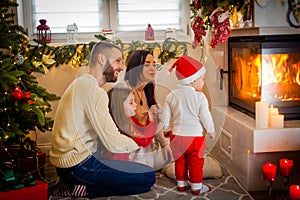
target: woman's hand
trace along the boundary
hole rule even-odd
[[[157,105],[152,105],[148,111],[149,119],[149,121],[153,122],[157,121],[155,122],[159,122],[158,116],[159,112],[158,107]]]

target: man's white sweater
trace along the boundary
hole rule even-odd
[[[78,164],[97,151],[98,141],[98,137],[105,148],[114,153],[126,153],[134,151],[140,147],[130,138],[120,133],[114,123],[114,122],[109,113],[108,104],[109,99],[105,90],[98,86],[98,83],[95,77],[89,74],[85,74],[74,80],[66,90],[59,103],[54,120],[52,147],[50,151],[50,160],[53,165],[60,168],[68,168]]]

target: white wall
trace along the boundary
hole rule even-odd
[[[289,25],[286,20],[286,16],[288,9],[288,0],[271,0],[269,4],[268,4],[264,7],[260,7],[256,2],[254,5],[254,19],[255,23],[254,23],[256,27],[263,27],[282,26],[289,26]]]

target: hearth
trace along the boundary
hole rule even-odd
[[[300,119],[300,35],[262,35],[258,36],[231,37],[228,41],[228,48],[229,98],[229,106],[239,110],[254,118],[255,116],[255,101],[266,101],[275,107],[279,108],[279,113],[284,114],[286,120],[295,119]]]

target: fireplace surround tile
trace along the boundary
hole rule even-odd
[[[266,183],[262,178],[262,165],[268,161],[276,163],[279,168],[279,159],[285,157],[294,160],[295,165],[291,181],[295,182],[300,180],[300,120],[285,121],[285,128],[281,129],[255,129],[255,119],[235,109],[228,106],[217,106],[213,108],[212,112],[215,123],[216,130],[221,132],[223,129],[231,137],[232,159],[228,158],[228,156],[222,149],[220,141],[215,145],[212,151],[214,156],[237,176],[242,185],[249,191],[261,191],[266,190]],[[282,188],[282,177],[278,174],[278,179],[274,184],[274,188]]]

